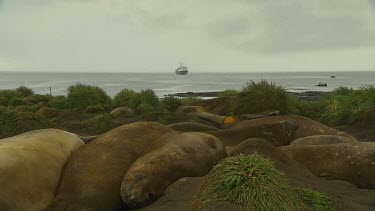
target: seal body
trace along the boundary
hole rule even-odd
[[[292,121],[279,121],[281,122],[276,122],[258,125],[253,125],[245,127],[233,128],[220,131],[206,131],[204,132],[215,136],[224,143],[225,146],[236,146],[241,143],[241,142],[250,138],[261,138],[265,139],[270,142],[276,146],[281,146],[288,145],[294,138],[295,133],[298,127],[296,123]]]
[[[362,188],[370,189],[375,187],[375,143],[367,142],[359,142],[350,144],[348,143],[323,145],[293,145],[281,147],[282,151],[292,159],[296,160],[306,166],[314,175],[331,179],[336,179],[345,180]]]
[[[315,145],[330,144],[349,143],[357,143],[358,141],[343,136],[335,135],[317,135],[313,136],[309,136],[297,139],[291,142],[290,145]]]
[[[173,132],[169,128],[159,123],[147,122],[138,122],[121,126],[107,132],[79,149],[68,161],[63,171],[62,180],[55,199],[48,210],[120,210],[124,209],[124,205],[121,200],[120,191],[121,183],[123,176],[131,165],[145,150],[150,144],[161,136],[168,132]]]
[[[64,165],[73,152],[85,144],[79,137],[72,133],[56,129],[43,129],[28,132],[12,137],[7,138],[0,140],[0,210],[24,211],[25,210],[44,210],[52,201],[59,185]]]
[[[205,125],[191,122],[180,122],[182,123],[177,123],[169,125],[167,126],[170,128],[176,131],[187,132],[194,132],[211,131],[218,131],[222,129],[218,129],[218,128]]]
[[[225,128],[229,129],[230,128],[234,129],[235,128],[242,128],[252,126],[256,126],[284,121],[293,121],[297,123],[298,127],[295,133],[295,139],[296,139],[308,136],[319,135],[338,135],[347,137],[352,139],[356,139],[354,137],[348,134],[326,126],[326,125],[305,117],[294,115],[287,115],[283,116],[270,116],[257,119],[240,121],[225,125]]]
[[[181,133],[173,132],[165,135],[154,142],[146,153],[135,162],[133,164],[125,175],[121,187],[121,193],[122,199],[128,206],[135,207],[143,206],[151,202],[160,196],[168,186],[177,180],[184,177],[194,177],[203,176],[209,172],[214,165],[227,156],[224,146],[219,139],[211,135],[191,132]]]

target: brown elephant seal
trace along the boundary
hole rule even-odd
[[[176,112],[179,113],[191,113],[202,112],[206,112],[207,110],[207,109],[201,106],[182,106],[178,108]]]
[[[286,155],[283,152],[268,141],[264,139],[258,138],[250,138],[240,143],[240,144],[228,151],[229,156],[234,156],[242,154],[247,155],[255,154],[256,153],[268,158],[276,162],[284,163],[290,160],[290,158]]]
[[[170,184],[183,177],[196,177],[203,176],[209,172],[214,165],[227,156],[224,146],[219,139],[209,134],[189,132],[183,133],[173,132],[165,135],[154,142],[150,147],[147,153],[134,162],[125,175],[121,187],[121,194],[123,202],[131,207],[138,207],[146,205],[158,198]]]
[[[293,145],[281,147],[282,151],[288,155],[292,159],[296,160],[306,166],[313,174],[330,179],[337,179],[349,181],[361,188],[371,189],[375,187],[375,143],[367,142],[359,142],[357,143],[348,143],[324,145]]]
[[[138,122],[121,126],[110,131],[100,136],[74,153],[67,163],[64,169],[60,186],[58,190],[54,201],[49,208],[49,210],[119,210],[124,209],[124,205],[121,200],[120,189],[123,176],[131,165],[144,151],[150,144],[161,136],[168,132],[173,132],[169,128],[159,123],[149,122]]]
[[[288,145],[294,138],[295,131],[297,130],[298,126],[295,122],[291,121],[281,121],[267,124],[257,125],[247,126],[249,127],[233,128],[229,129],[220,131],[208,131],[204,132],[215,136],[224,143],[225,146],[235,146],[239,144],[243,141],[250,138],[261,138],[265,139],[269,141],[276,146],[281,146]]]
[[[313,136],[309,136],[297,139],[291,142],[290,145],[312,145],[331,144],[350,143],[357,143],[358,141],[343,136],[335,135],[317,135]]]
[[[295,134],[295,139],[296,139],[308,136],[319,135],[337,135],[344,136],[349,138],[356,139],[347,133],[339,131],[335,129],[326,126],[326,125],[305,117],[294,115],[286,115],[284,116],[270,116],[257,119],[249,120],[239,121],[229,124],[222,125],[223,129],[236,128],[241,128],[250,126],[254,126],[267,124],[274,123],[282,121],[293,121],[298,124],[298,128]]]
[[[85,144],[76,134],[56,129],[43,129],[41,130],[36,130],[0,140],[0,210],[24,211],[25,210],[44,210],[52,201],[59,185],[64,165],[73,152]]]
[[[201,124],[189,122],[180,122],[182,123],[177,123],[169,125],[167,126],[170,128],[176,131],[187,132],[194,132],[211,131],[215,131],[222,130],[215,127],[213,127]]]

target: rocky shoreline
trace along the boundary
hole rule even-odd
[[[211,98],[215,98],[219,96],[220,91],[211,91],[209,92],[192,92],[174,93],[165,95],[165,97],[171,97],[169,96],[178,97],[194,97]],[[317,101],[323,95],[329,94],[331,92],[315,91],[306,91],[302,92],[288,92],[286,93],[292,94],[296,96],[300,99],[306,101]]]

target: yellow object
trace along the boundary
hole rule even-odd
[[[235,121],[233,117],[231,116],[227,116],[226,118],[225,116],[224,123],[231,123]]]

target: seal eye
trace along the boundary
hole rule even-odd
[[[154,194],[150,193],[147,194],[149,200],[150,198],[151,200],[154,199]]]
[[[142,180],[142,176],[140,174],[136,174],[135,177],[136,182],[140,182],[138,181]]]

